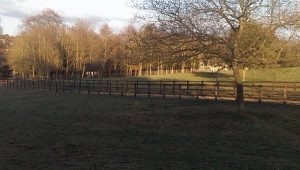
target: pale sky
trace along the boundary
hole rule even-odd
[[[130,0],[0,0],[0,15],[1,21],[0,25],[2,26],[4,34],[16,35],[18,32],[18,25],[20,25],[23,18],[29,15],[36,15],[44,9],[49,8],[54,10],[63,17],[66,23],[71,24],[79,18],[87,19],[91,21],[94,26],[96,31],[98,31],[99,26],[105,22],[117,32],[127,25],[130,20],[134,17],[136,11],[129,7]]]

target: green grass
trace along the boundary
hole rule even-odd
[[[296,67],[292,68],[288,68],[272,69],[251,70],[247,71],[247,75],[246,76],[247,80],[254,81],[295,81],[300,82],[300,67]]]
[[[131,77],[111,78],[107,78],[105,79],[114,80],[164,80],[191,81],[214,81],[217,79],[220,81],[230,81],[234,80],[233,74],[232,71],[221,71],[223,72],[215,73],[208,72],[190,73],[179,74],[157,75],[147,76]],[[245,80],[248,81],[289,81],[293,82],[296,81],[300,82],[300,67],[295,67],[293,68],[284,68],[270,69],[250,70],[246,71],[246,75]]]
[[[0,148],[1,154],[0,169],[71,169],[164,169],[249,169],[300,169],[299,157],[300,153],[300,106],[288,106],[282,105],[247,103],[247,116],[236,116],[235,111],[235,105],[231,102],[223,102],[169,99],[150,98],[143,98],[70,94],[59,94],[37,91],[27,91],[19,89],[0,88]]]
[[[103,79],[112,80],[130,80],[149,81],[147,80],[154,81],[161,81],[159,80],[166,81],[174,81],[172,80],[179,81],[215,81],[217,76],[218,78],[218,80],[228,81],[229,80],[233,80],[233,76],[231,71],[227,71],[229,72],[213,73],[209,72],[189,73],[185,73],[179,74],[181,73],[176,74],[158,75],[145,76],[127,77],[115,77],[105,78]]]

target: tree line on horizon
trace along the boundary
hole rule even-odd
[[[155,70],[157,74],[164,73],[166,69],[173,73],[175,69],[184,72],[188,67],[191,71],[198,69],[205,64],[217,66],[228,66],[232,69],[232,64],[228,62],[231,48],[227,46],[226,42],[231,41],[233,32],[229,31],[222,35],[216,32],[214,36],[209,37],[198,37],[203,38],[200,42],[187,31],[176,33],[175,30],[167,30],[165,25],[160,25],[148,22],[139,28],[129,25],[123,29],[120,33],[114,33],[112,29],[106,24],[102,25],[98,33],[95,32],[91,23],[87,20],[78,19],[72,26],[68,26],[63,22],[63,18],[54,11],[50,9],[46,9],[37,15],[26,17],[20,27],[20,32],[15,38],[6,61],[13,70],[15,75],[24,76],[39,76],[48,77],[56,75],[69,77],[100,76],[106,76],[117,75],[121,76],[146,74],[151,75]],[[243,63],[247,67],[268,67],[297,66],[298,52],[299,41],[280,38],[272,28],[263,25],[257,22],[252,21],[244,25],[244,32],[241,36],[240,47],[239,51],[245,56]]]
[[[13,70],[15,75],[24,76],[37,76],[48,77],[52,76],[83,77],[88,75],[93,76],[106,76],[117,75],[121,76],[134,75],[142,75],[142,73],[149,75],[153,74],[154,70],[157,74],[162,73],[166,70],[170,70],[170,72],[175,72],[175,69],[180,69],[180,72],[184,72],[186,68],[195,69],[203,65],[204,57],[200,55],[191,57],[187,54],[172,54],[161,42],[166,40],[163,37],[163,32],[157,28],[154,24],[148,24],[139,28],[129,25],[123,29],[120,33],[114,33],[112,29],[106,24],[102,25],[98,33],[95,32],[91,23],[87,20],[78,19],[72,26],[65,25],[61,16],[51,9],[46,9],[39,14],[25,18],[20,28],[20,32],[14,39],[7,61]],[[175,48],[175,44],[171,47]]]

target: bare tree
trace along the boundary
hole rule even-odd
[[[295,17],[297,13],[297,9],[289,8],[295,4],[295,1],[266,0],[138,0],[134,2],[135,7],[147,11],[145,17],[148,21],[157,23],[172,37],[184,37],[183,45],[188,41],[195,41],[198,48],[189,49],[187,48],[180,48],[184,51],[196,51],[196,54],[202,53],[208,56],[220,58],[225,62],[233,69],[235,81],[237,85],[237,93],[238,113],[244,113],[244,103],[242,70],[246,67],[250,67],[256,65],[257,53],[263,48],[255,48],[255,50],[245,45],[252,42],[253,47],[263,46],[264,42],[269,40],[269,37],[261,31],[259,33],[262,39],[258,41],[262,43],[253,43],[257,41],[248,41],[253,29],[259,28],[266,29],[265,27],[270,27],[274,36],[278,30],[285,28],[289,30],[298,24],[299,18]],[[265,58],[260,60],[269,60],[268,56]],[[267,64],[270,62],[260,63]]]
[[[17,62],[19,59],[28,61],[28,67],[31,67],[32,76],[34,77],[37,73],[44,76],[49,76],[51,71],[56,71],[61,68],[61,62],[58,47],[57,49],[59,31],[62,26],[62,20],[60,16],[52,10],[46,9],[40,14],[33,16],[26,17],[23,21],[23,23],[21,26],[21,32],[19,37],[17,37],[11,52],[10,61],[16,61],[12,63],[14,70],[25,67],[18,65],[22,63]],[[28,71],[23,70],[23,73]]]
[[[79,71],[81,72],[81,77],[83,77],[86,71],[88,64],[93,62],[96,57],[96,46],[95,48],[96,40],[96,35],[89,21],[83,20],[78,20],[70,29],[70,34],[72,47],[72,51],[74,68]]]

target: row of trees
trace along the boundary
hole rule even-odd
[[[243,16],[242,11],[234,13],[242,15],[233,17],[232,9],[220,13],[221,8],[227,9],[220,4],[209,10],[213,11],[220,10],[215,16],[205,15],[184,13],[182,6],[188,7],[189,3],[185,1],[177,1],[171,5],[172,1],[146,0],[136,5],[145,4],[141,8],[148,9],[152,6],[154,10],[169,13],[169,15],[161,15],[158,22],[149,23],[138,29],[130,25],[125,28],[121,33],[115,34],[110,27],[106,24],[101,27],[98,34],[94,30],[91,24],[85,20],[79,20],[72,26],[65,26],[62,17],[50,9],[44,10],[41,14],[25,18],[21,27],[20,33],[15,39],[8,58],[8,62],[13,69],[15,74],[26,76],[48,76],[55,75],[77,76],[91,75],[96,76],[117,74],[122,75],[143,74],[141,73],[152,74],[154,69],[160,73],[167,69],[173,72],[175,68],[183,72],[187,68],[193,70],[198,69],[205,64],[227,66],[241,70],[245,68],[289,66],[297,66],[299,59],[298,46],[300,42],[297,38],[299,24],[295,14],[275,23],[276,17],[272,15],[263,23],[248,16]],[[278,36],[280,32],[286,33],[283,37]],[[278,11],[278,4],[272,11]],[[225,21],[220,23],[222,16]],[[205,4],[213,7],[212,4]],[[214,21],[211,17],[216,17]],[[224,24],[228,21],[227,26]],[[189,9],[192,11],[197,9]]]
[[[101,27],[98,34],[94,30],[91,24],[85,20],[79,20],[72,26],[66,26],[59,15],[52,10],[48,9],[38,15],[25,18],[21,27],[20,33],[16,38],[10,51],[10,55],[8,61],[15,73],[24,76],[47,76],[60,75],[81,77],[87,75],[96,76],[117,74],[120,75],[130,75],[135,74],[140,76],[143,72],[149,74],[153,74],[153,69],[160,73],[167,69],[173,72],[176,67],[183,70],[188,66],[194,69],[202,64],[200,58],[204,58],[200,55],[191,57],[186,54],[172,54],[165,45],[161,43],[163,40],[163,32],[157,28],[154,24],[148,24],[137,30],[134,26],[128,25],[120,34],[113,33],[112,29],[106,24]]]

